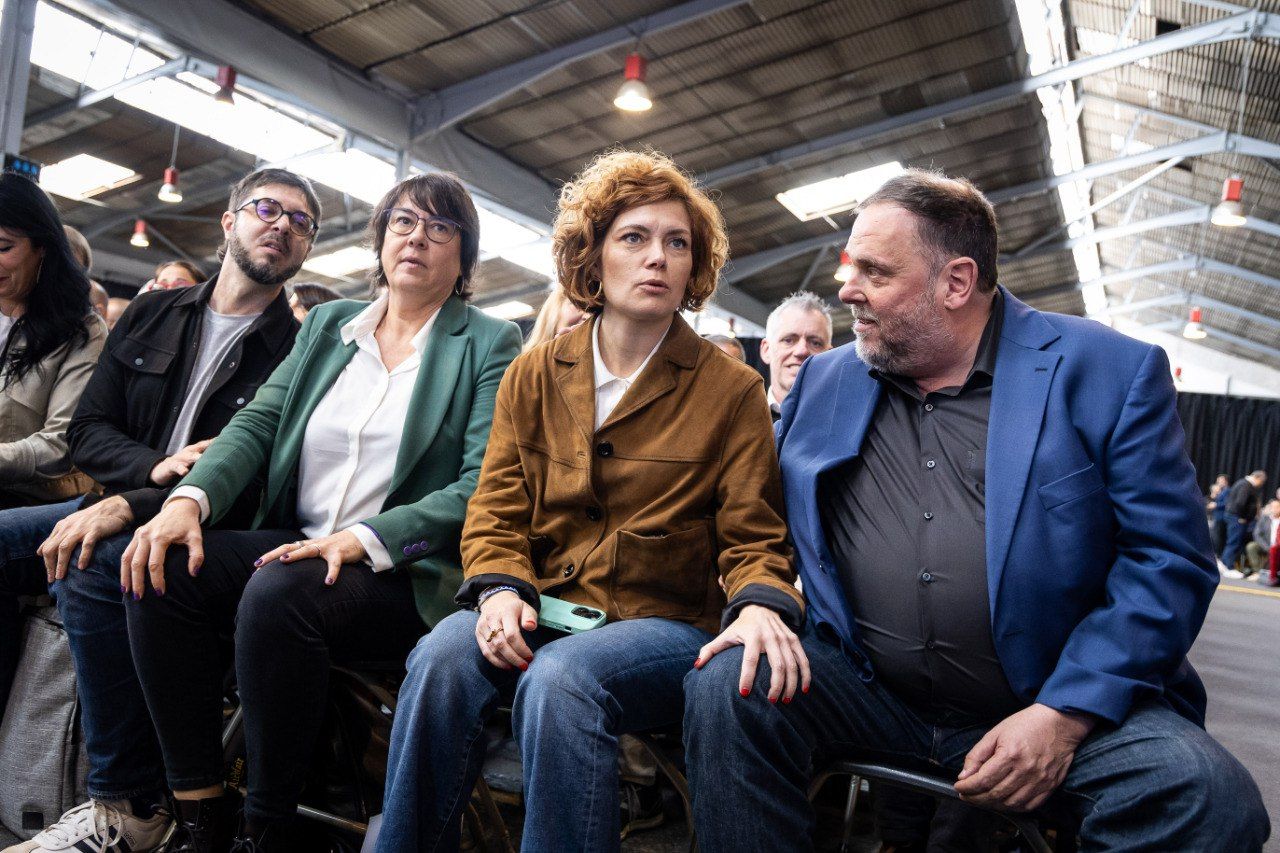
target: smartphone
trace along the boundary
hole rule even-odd
[[[606,614],[600,610],[540,594],[540,606],[538,623],[543,626],[571,634],[579,633],[596,628],[604,624],[606,620]]]

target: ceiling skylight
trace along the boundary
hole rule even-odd
[[[396,183],[396,170],[393,164],[358,149],[348,149],[343,151],[332,151],[309,155],[286,163],[287,168],[371,205],[376,205]]]
[[[159,67],[165,60],[152,51],[129,42],[48,4],[41,1],[37,6],[31,53],[32,63],[95,90],[105,88],[126,78]]]
[[[791,189],[777,195],[777,200],[803,222],[841,212],[855,207],[891,178],[903,173],[901,162],[894,161],[837,177]]]
[[[304,270],[334,278],[340,278],[368,270],[374,266],[375,258],[371,249],[358,245],[344,248],[309,258],[303,265]]]
[[[534,313],[533,307],[523,301],[509,301],[481,309],[487,314],[505,320],[513,320],[520,319],[530,316]]]
[[[48,192],[72,199],[81,200],[137,180],[140,176],[131,169],[101,159],[87,154],[79,154],[67,159],[42,168],[39,181],[41,187]]]

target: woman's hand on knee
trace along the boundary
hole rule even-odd
[[[489,596],[481,605],[475,631],[476,640],[483,655],[489,662],[500,669],[508,670],[514,667],[525,671],[533,659],[533,654],[523,637],[522,631],[533,631],[537,625],[537,612],[514,592],[502,591]]]
[[[322,559],[327,563],[328,569],[324,583],[332,586],[336,581],[343,564],[360,562],[368,556],[364,547],[356,535],[349,530],[343,530],[328,536],[314,539],[307,539],[282,545],[268,552],[255,561],[255,568],[263,566],[277,559],[284,563],[290,563],[302,559]]]
[[[733,623],[711,642],[702,647],[694,666],[699,669],[717,654],[735,646],[743,646],[743,656],[739,682],[739,691],[743,697],[748,695],[755,680],[759,659],[762,654],[767,657],[772,671],[768,700],[776,703],[780,697],[785,705],[791,702],[798,688],[803,694],[808,692],[810,685],[810,668],[799,638],[773,610],[757,605],[745,605]]]
[[[188,572],[194,577],[198,574],[204,558],[199,504],[190,498],[179,498],[166,504],[157,516],[137,530],[121,558],[121,586],[124,593],[132,593],[134,599],[139,600],[145,592],[146,578],[150,577],[151,585],[159,595],[165,594],[165,560],[168,548],[175,544],[185,545],[188,550]]]

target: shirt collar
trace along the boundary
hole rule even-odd
[[[368,342],[387,313],[389,294],[384,290],[372,303],[345,323],[339,330],[341,339],[344,344]],[[439,313],[438,308],[428,319],[412,339],[412,345],[420,357],[423,353],[429,333]]]
[[[597,390],[607,384],[616,380],[620,380],[629,385],[639,376],[662,344],[670,330],[670,328],[658,341],[635,372],[627,377],[617,377],[608,370],[602,357],[599,344],[599,330],[602,318],[598,317],[592,323],[592,345],[594,364],[594,386]]]

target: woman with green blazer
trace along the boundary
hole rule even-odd
[[[501,375],[520,350],[519,329],[465,304],[478,256],[478,216],[467,192],[453,175],[429,174],[407,179],[382,198],[369,223],[381,295],[371,304],[342,300],[313,309],[290,355],[204,454],[153,521],[139,529],[121,562],[131,646],[179,808],[179,851],[226,850],[235,808],[223,790],[221,741],[223,661],[217,656],[218,634],[234,626],[236,673],[243,710],[248,762],[248,791],[240,834],[254,851],[283,849],[322,717],[331,660],[402,660],[425,630],[453,608],[450,598],[460,584],[459,538],[467,502],[476,486]],[[258,470],[266,468],[266,485],[253,531],[202,530],[200,525],[216,521]]]

